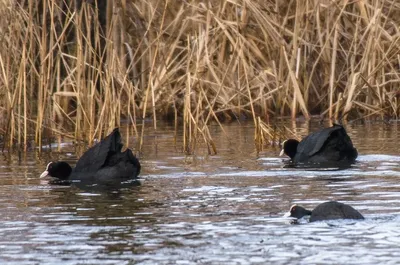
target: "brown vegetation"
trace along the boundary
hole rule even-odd
[[[81,139],[84,134],[89,141],[120,124],[121,117],[132,123],[134,132],[138,133],[136,126],[139,120],[146,117],[153,118],[155,128],[159,118],[168,118],[183,121],[185,148],[188,153],[195,147],[198,138],[209,144],[210,152],[216,152],[207,124],[233,119],[252,118],[256,126],[256,143],[263,144],[269,136],[268,117],[321,115],[334,119],[343,116],[352,118],[367,117],[395,117],[399,116],[400,74],[399,68],[400,4],[398,0],[303,0],[166,1],[156,0],[130,1],[110,1],[107,8],[104,1],[22,0],[0,0],[0,98],[1,134],[6,135],[8,147],[17,144],[26,147],[30,135],[34,134],[36,141],[40,146],[43,132],[47,129],[60,133],[75,131],[73,137]],[[69,2],[79,2],[77,7]]]

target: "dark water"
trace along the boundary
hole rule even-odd
[[[212,133],[218,149],[218,155],[209,156],[205,149],[199,148],[197,155],[185,156],[182,152],[181,137],[175,139],[173,127],[161,126],[156,133],[148,129],[140,159],[144,168],[141,175],[145,180],[142,186],[111,192],[88,190],[71,187],[49,185],[47,180],[39,180],[39,176],[50,159],[64,159],[75,161],[75,151],[72,145],[66,144],[58,151],[46,152],[40,155],[36,152],[30,152],[20,160],[16,154],[2,154],[0,161],[0,264],[290,264],[400,264],[400,253],[398,249],[400,242],[400,158],[398,148],[398,124],[350,125],[347,129],[360,153],[357,165],[349,169],[341,171],[308,171],[284,168],[277,148],[268,148],[258,154],[254,147],[252,125],[225,125],[226,135],[217,127],[212,128]],[[290,225],[282,216],[294,202],[310,208],[325,200],[337,200],[351,204],[367,218],[363,221],[333,221],[296,225]],[[298,125],[297,132],[307,134],[307,125]]]

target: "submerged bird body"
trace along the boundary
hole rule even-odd
[[[333,165],[337,163],[349,164],[354,163],[358,155],[358,151],[354,147],[350,138],[347,134],[343,126],[339,125],[334,125],[334,126],[312,133],[299,142],[293,139],[289,139],[283,143],[283,148],[282,152],[288,155],[294,164],[308,164]]]
[[[310,211],[302,207],[297,205],[293,205],[290,209],[288,216],[293,217],[299,219],[305,216],[310,216],[310,222],[327,220],[344,219],[365,219],[357,210],[355,210],[352,206],[335,201],[330,201],[318,205],[314,210]]]
[[[73,169],[71,167],[68,163],[62,161],[54,162],[50,162],[47,166],[46,170],[42,173],[40,177],[50,176],[66,182],[80,182],[101,183],[105,184],[119,182],[137,178],[140,172],[141,167],[139,162],[130,149],[126,149],[124,152],[120,152],[123,146],[121,142],[121,137],[118,129],[114,129],[112,133],[106,137],[101,141],[89,149],[82,155]]]

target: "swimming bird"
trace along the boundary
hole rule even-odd
[[[280,154],[281,156],[285,154],[291,158],[291,162],[296,165],[309,165],[311,164],[321,166],[337,166],[335,165],[347,166],[355,162],[358,155],[357,149],[354,147],[350,138],[347,134],[343,126],[335,124],[332,127],[326,128],[310,134],[301,140],[300,142],[294,139],[285,140],[282,144],[282,150]]]
[[[284,216],[289,217],[294,217],[299,219],[305,216],[310,216],[310,222],[326,220],[343,219],[365,219],[357,210],[355,210],[352,206],[335,201],[328,201],[330,202],[325,202],[318,205],[314,210],[310,211],[302,207],[297,205],[293,205],[290,209],[289,213]]]
[[[113,132],[85,152],[77,162],[75,168],[72,168],[68,163],[63,161],[51,162],[47,165],[46,170],[39,176],[42,178],[49,176],[55,178],[64,183],[79,182],[98,183],[102,184],[115,183],[129,180],[136,179],[140,172],[141,166],[138,160],[133,154],[131,150],[127,148],[124,152],[120,152],[123,146],[121,142],[121,136],[117,127]]]

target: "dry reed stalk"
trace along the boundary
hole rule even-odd
[[[342,99],[343,101],[342,97],[342,93],[339,93],[337,102],[336,103],[335,111],[334,116],[334,120],[338,121],[339,119],[339,111],[341,104]]]
[[[283,140],[288,139],[286,131],[290,131],[290,134],[295,135],[294,133],[285,126],[281,129],[276,124],[272,126],[269,124],[265,122],[259,117],[257,117],[257,122],[255,128],[255,144],[257,151],[262,151],[263,147],[266,145],[274,146],[280,144]],[[295,122],[293,126],[296,126]]]
[[[343,112],[344,112],[346,116],[343,118],[346,118],[347,114],[350,110],[352,108],[353,96],[355,92],[358,78],[359,77],[359,73],[355,73],[352,79],[352,80],[349,90],[348,88],[348,93],[346,97],[347,98],[346,101]]]
[[[332,119],[333,113],[333,105],[332,107],[335,88],[334,87],[336,64],[337,53],[338,37],[338,24],[336,24],[335,27],[334,35],[333,40],[332,54],[331,59],[331,71],[329,81],[329,118]]]
[[[293,35],[292,46],[292,52],[291,57],[290,64],[289,68],[292,69],[294,68],[295,60],[297,61],[296,66],[296,70],[295,74],[296,80],[298,77],[298,68],[299,60],[298,56],[301,54],[297,51],[299,50],[298,43],[300,35],[299,33],[300,29],[301,17],[304,13],[303,7],[304,7],[303,3],[300,2],[302,1],[296,1],[296,7],[295,11],[296,11],[294,23]],[[298,91],[294,88],[293,94],[291,110],[291,118],[295,118],[297,113],[298,95],[297,96]]]
[[[268,138],[272,136],[273,137],[270,133],[270,130],[268,125],[262,121],[260,117],[257,117],[255,127],[255,141],[256,149],[259,151],[261,151],[264,145],[268,142]]]
[[[294,118],[296,117],[297,109],[297,95],[296,90],[294,90],[293,95],[292,112],[292,118]],[[296,63],[296,68],[295,75],[297,81],[299,76],[300,60],[300,48],[298,48],[297,58]],[[304,101],[305,103],[305,100]]]
[[[306,119],[310,119],[307,108],[305,104],[303,96],[301,92],[296,78],[294,73],[293,72],[290,68],[288,68],[289,72],[289,76],[293,86],[293,94],[296,98],[300,105],[302,112]],[[283,51],[284,58],[288,67],[289,67],[289,63],[287,55],[285,51]]]

